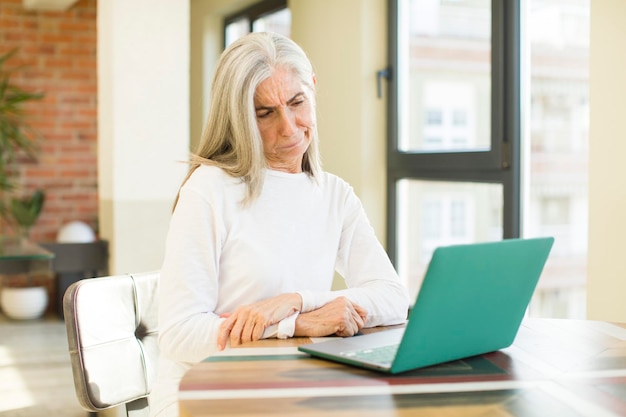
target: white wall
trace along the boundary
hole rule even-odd
[[[386,107],[384,98],[377,98],[376,85],[376,72],[386,66],[387,47],[386,42],[386,2],[381,0],[319,0],[315,1],[291,0],[289,6],[292,12],[292,38],[304,48],[313,64],[318,79],[318,124],[324,169],[340,176],[351,184],[362,201],[379,239],[384,245],[385,239],[386,215],[385,207],[386,195]]]
[[[195,150],[199,141],[208,110],[208,101],[210,90],[210,85],[218,58],[223,49],[223,23],[224,17],[243,9],[257,0],[190,0],[190,48],[191,52],[190,59],[190,135],[191,150]]]
[[[173,200],[187,167],[179,161],[187,160],[189,143],[189,3],[184,0],[107,0],[98,2],[98,114],[100,227],[101,237],[110,241],[110,273],[129,273],[157,269],[161,266],[165,237]]]
[[[623,42],[626,37],[626,1],[592,0],[591,5],[590,88],[590,148],[589,171],[589,241],[588,264],[588,318],[626,322],[626,263],[624,259],[626,228],[626,167],[623,160],[626,153],[626,56],[623,52]]]

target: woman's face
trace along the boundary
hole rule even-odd
[[[301,172],[303,155],[307,150],[311,140],[311,129],[314,125],[314,99],[310,88],[303,84],[292,71],[281,68],[276,68],[271,77],[262,82],[257,88],[254,99],[257,124],[262,138],[265,156],[268,164],[271,169],[294,173]]]

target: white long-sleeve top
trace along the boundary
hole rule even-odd
[[[159,294],[159,338],[160,354],[158,376],[150,398],[151,415],[176,415],[174,411],[179,380],[190,365],[212,355],[217,349],[217,337],[221,313],[233,312],[238,307],[283,293],[298,292],[303,297],[302,313],[316,309],[337,297],[344,296],[367,310],[366,327],[395,324],[405,321],[409,302],[407,290],[401,283],[386,253],[378,241],[359,200],[347,183],[336,176],[325,172],[317,180],[304,173],[295,175],[266,169],[263,187],[260,197],[244,207],[246,187],[242,181],[213,166],[199,166],[181,189],[179,199],[171,220],[161,272]],[[330,291],[335,270],[345,278],[347,290]],[[157,414],[168,407],[170,412]]]

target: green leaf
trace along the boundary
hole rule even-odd
[[[11,83],[11,75],[16,69],[6,69],[7,62],[18,50],[14,49],[0,57],[0,192],[15,189],[17,171],[14,167],[18,157],[22,152],[33,159],[37,151],[36,141],[38,136],[34,130],[28,126],[23,105],[30,101],[43,98],[43,94],[24,90]]]
[[[10,212],[16,222],[23,227],[30,227],[35,223],[42,210],[45,198],[44,192],[40,190],[36,190],[30,197],[20,198],[12,198],[10,202]]]

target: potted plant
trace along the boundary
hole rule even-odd
[[[11,82],[11,76],[15,70],[7,69],[7,62],[18,50],[14,50],[0,56],[0,219],[2,223],[0,239],[0,258],[10,261],[23,256],[30,256],[33,245],[23,239],[40,214],[45,197],[40,189],[28,196],[19,186],[19,171],[16,164],[25,160],[34,160],[37,149],[37,134],[26,123],[24,105],[33,100],[41,99],[44,94],[25,91]],[[0,297],[1,307],[6,314],[15,318],[33,318],[42,314],[48,302],[47,291],[41,280],[30,271],[15,273],[3,275],[2,290]],[[18,309],[12,314],[14,308]]]
[[[37,189],[31,195],[23,197],[14,196],[10,198],[8,208],[9,213],[18,230],[18,237],[21,239],[28,239],[30,229],[34,224],[38,218],[41,212],[45,198],[43,190]]]

